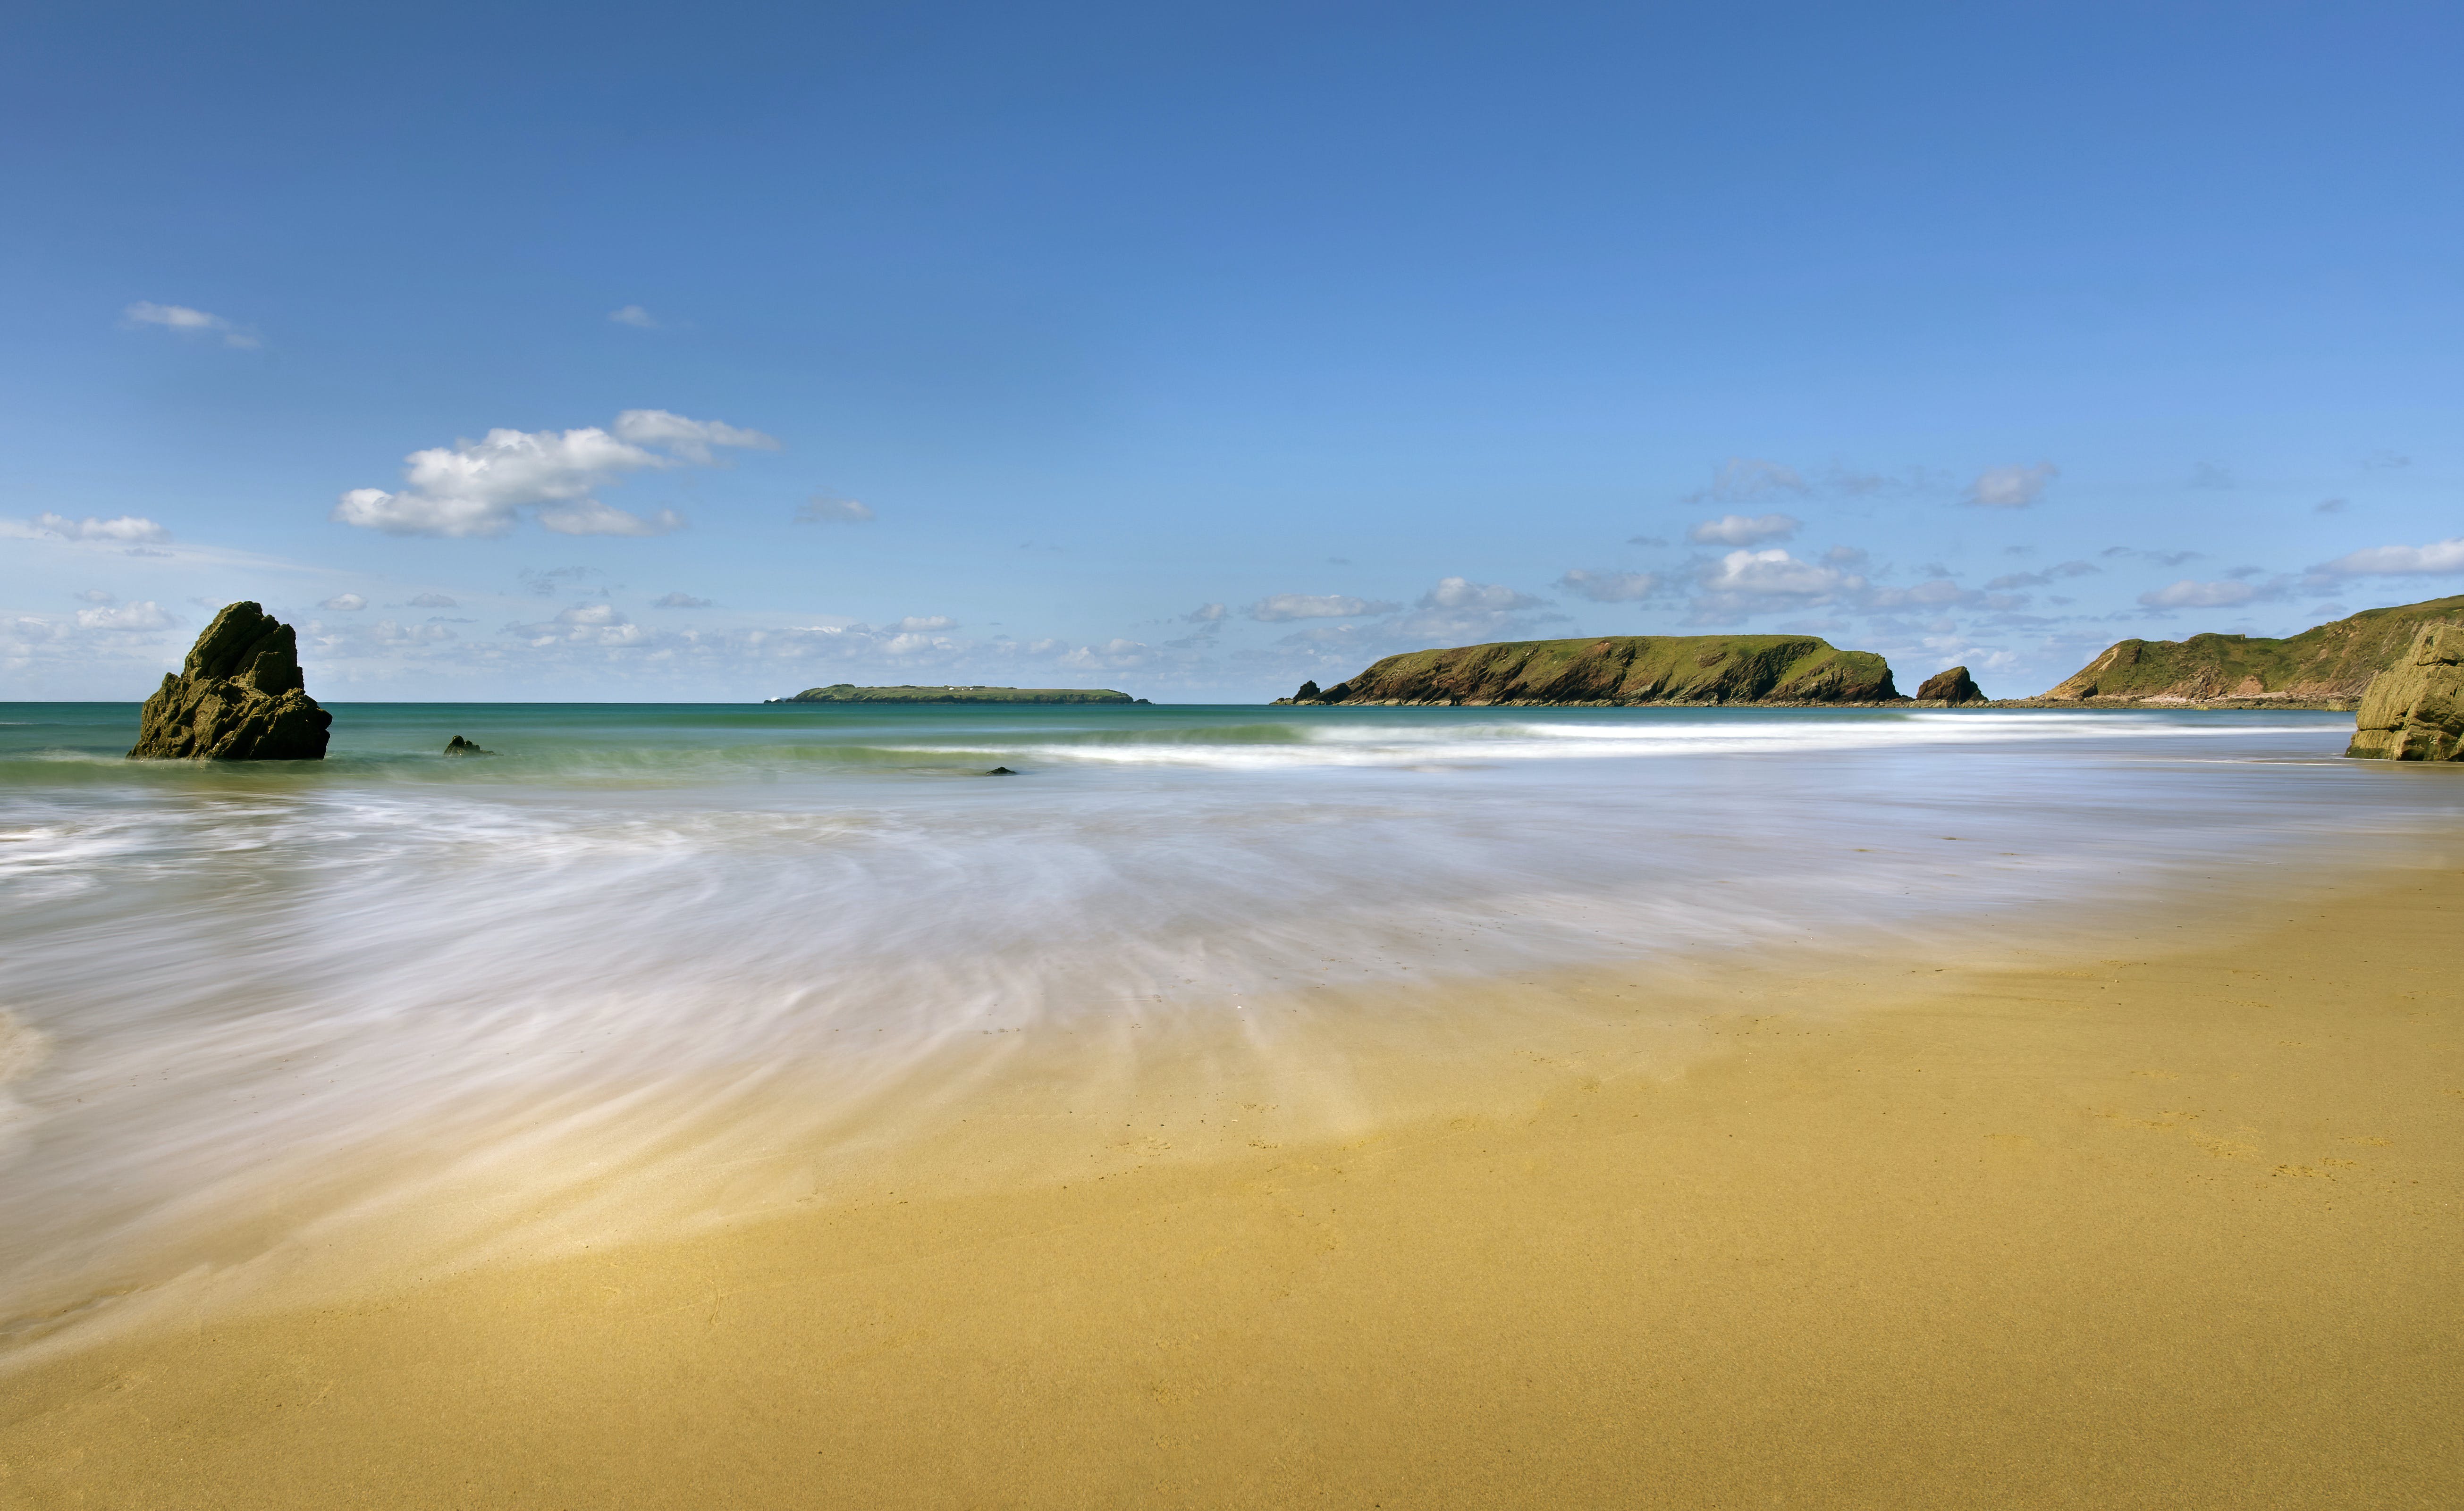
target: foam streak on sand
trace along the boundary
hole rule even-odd
[[[2108,932],[2095,953],[1985,970],[1931,953],[1741,962],[1637,986],[1631,970],[1360,996],[1317,1048],[1347,1055],[1383,1117],[1361,1137],[1295,1137],[1250,1078],[1216,1076],[1223,1024],[1091,1107],[1047,1035],[865,1184],[697,1235],[381,1282],[312,1306],[213,1312],[20,1369],[0,1431],[0,1479],[19,1503],[752,1506],[1724,1505],[2321,1508],[2453,1504],[2464,1399],[2464,990],[2455,872],[2349,872],[2233,889]],[[980,1179],[991,1152],[1044,1163],[1031,1178]],[[1697,1040],[1683,1076],[1665,1059],[1678,1023]]]

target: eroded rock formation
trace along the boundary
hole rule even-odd
[[[2443,624],[2421,626],[2403,659],[2371,679],[2358,711],[2356,734],[2346,753],[2347,756],[2419,761],[2464,760],[2464,624]]]
[[[1917,701],[1940,701],[1953,706],[1989,701],[1971,677],[1965,665],[1953,667],[1938,673],[1924,682],[1916,695]]]
[[[192,646],[180,674],[165,676],[160,689],[144,703],[140,739],[128,756],[134,759],[189,758],[226,760],[322,759],[333,716],[306,695],[294,629],[266,614],[258,603],[243,601],[224,607]]]

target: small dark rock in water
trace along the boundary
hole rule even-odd
[[[989,775],[1018,775],[1014,770],[1005,766],[997,766],[984,774]]]
[[[1965,666],[1957,666],[1947,669],[1926,680],[1921,687],[1916,696],[1917,701],[1941,701],[1953,706],[1964,704],[1989,701],[1975,683]]]
[[[256,602],[240,602],[224,607],[194,644],[179,675],[166,675],[160,689],[144,703],[139,743],[128,753],[131,759],[188,758],[225,760],[322,759],[333,716],[306,695],[294,629],[269,616]]]
[[[448,756],[491,756],[498,754],[482,748],[456,734],[450,741],[443,754]]]

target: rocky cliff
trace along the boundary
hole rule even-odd
[[[1953,706],[1989,701],[1970,674],[1968,668],[1963,665],[1950,668],[1927,679],[1921,687],[1916,696],[1918,701],[1937,701]]]
[[[1347,681],[1321,690],[1309,684],[1290,701],[1297,703],[1441,705],[1553,705],[1873,703],[1899,699],[1887,663],[1873,653],[1841,650],[1811,636],[1615,637],[1496,644],[1413,652],[1386,658]]]
[[[2073,676],[2041,695],[2041,700],[2184,703],[2233,700],[2330,702],[2359,698],[2375,674],[2397,661],[2425,624],[2464,621],[2464,595],[2359,613],[2283,639],[2208,633],[2178,642],[2126,640],[2114,645]]]
[[[2347,756],[2402,760],[2445,761],[2464,760],[2464,624],[2433,624],[2420,627],[2402,661],[2376,675],[2368,685],[2358,712],[2356,734],[2346,753]]]
[[[140,739],[128,756],[134,759],[187,758],[226,760],[322,759],[333,716],[306,695],[294,629],[269,616],[256,602],[241,602],[224,607],[193,646],[179,675],[168,675],[143,707]]]

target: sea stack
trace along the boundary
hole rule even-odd
[[[1952,706],[1989,701],[1973,680],[1965,665],[1950,668],[1925,680],[1916,695],[1917,702],[1939,701]]]
[[[179,675],[166,675],[160,689],[144,703],[140,740],[128,754],[131,759],[286,760],[324,758],[332,716],[305,693],[294,629],[269,616],[256,602],[241,602],[225,606],[193,645]]]
[[[2356,734],[2345,754],[2352,757],[2426,761],[2464,761],[2464,624],[2451,623],[2422,625],[2402,660],[2375,675],[2365,690],[2357,715]]]

